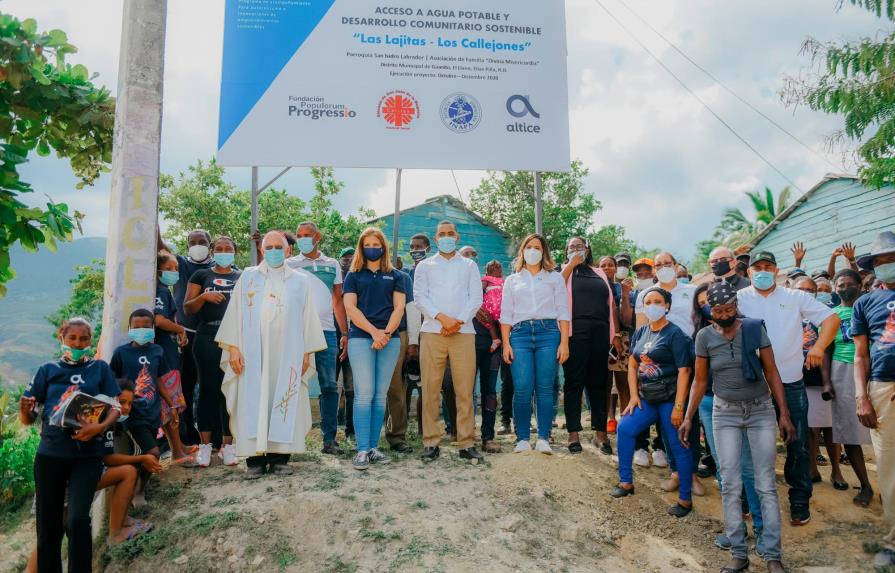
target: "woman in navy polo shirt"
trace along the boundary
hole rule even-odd
[[[109,364],[88,357],[93,334],[91,325],[84,319],[74,318],[65,322],[59,330],[62,356],[58,361],[48,362],[39,368],[20,401],[20,419],[23,425],[31,425],[38,417],[36,406],[41,404],[41,438],[34,461],[38,563],[41,571],[62,571],[61,549],[64,532],[68,538],[68,569],[73,572],[90,572],[92,563],[92,534],[90,510],[96,486],[102,474],[103,434],[118,419],[119,411],[113,408],[100,423],[86,423],[76,431],[50,425],[48,420],[68,393],[78,391],[93,396],[100,394],[115,398],[120,392]],[[63,520],[66,494],[68,494],[68,518]]]
[[[366,470],[370,463],[384,463],[390,460],[376,448],[384,419],[387,393],[400,351],[400,339],[392,336],[398,328],[404,311],[406,296],[402,282],[391,264],[387,240],[379,229],[371,227],[361,233],[348,275],[344,279],[343,288],[345,308],[351,323],[349,331],[348,353],[353,372],[354,390],[353,416],[358,453],[353,462],[355,469]]]

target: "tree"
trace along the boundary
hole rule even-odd
[[[34,192],[32,186],[20,178],[18,167],[28,161],[29,152],[36,151],[39,156],[48,156],[53,150],[58,157],[68,159],[73,172],[79,180],[78,188],[93,184],[111,160],[114,119],[114,100],[105,87],[95,87],[86,67],[65,63],[65,56],[78,50],[68,42],[65,32],[57,29],[39,33],[34,19],[19,20],[8,14],[0,13],[0,144],[0,297],[6,293],[5,284],[15,276],[10,264],[9,250],[18,241],[26,251],[35,252],[41,244],[54,251],[56,241],[71,241],[75,229],[80,230],[81,213],[69,211],[67,204],[54,202],[49,196],[45,207],[30,207],[20,200],[21,194]]]
[[[64,320],[77,316],[85,318],[94,325],[94,332],[93,343],[95,348],[101,333],[101,322],[103,306],[105,260],[95,259],[88,265],[83,265],[76,267],[77,275],[69,281],[73,285],[69,301],[61,306],[52,314],[46,317],[49,323],[54,326],[53,337]]]
[[[844,130],[832,136],[831,141],[848,140],[858,143],[857,153],[863,163],[858,172],[868,185],[878,188],[892,181],[895,176],[895,76],[892,69],[895,62],[895,31],[890,29],[873,38],[866,38],[844,43],[822,43],[810,37],[804,44],[803,51],[811,57],[811,67],[800,76],[787,78],[781,95],[788,105],[806,105],[813,110],[842,115],[844,120]],[[853,4],[890,21],[895,20],[895,2],[891,0],[848,0]]]
[[[244,266],[250,259],[250,244],[251,198],[250,191],[240,190],[225,180],[225,170],[212,159],[208,162],[198,161],[176,177],[165,175],[160,176],[159,212],[169,224],[165,238],[179,252],[186,252],[186,237],[191,230],[204,229],[214,236],[227,235],[234,239],[238,250],[237,263]],[[259,194],[259,229],[263,232],[274,229],[294,231],[300,222],[310,220],[316,222],[323,236],[321,249],[327,252],[355,243],[365,225],[364,220],[373,216],[372,210],[361,208],[358,215],[344,216],[332,207],[332,198],[340,192],[345,184],[336,180],[332,168],[312,168],[315,192],[308,202],[283,190],[269,189]]]
[[[746,243],[751,237],[760,232],[791,204],[792,189],[788,186],[779,192],[775,200],[773,192],[770,188],[765,187],[764,192],[746,192],[747,197],[751,200],[755,213],[754,217],[748,217],[739,208],[730,208],[724,211],[724,216],[714,232],[714,239],[719,243],[734,248]]]
[[[587,238],[596,263],[598,263],[599,256],[613,256],[618,253],[623,252],[627,252],[635,259],[646,256],[650,253],[642,249],[632,240],[626,237],[626,232],[623,227],[616,225],[606,225],[593,232],[588,234]]]
[[[569,173],[547,172],[541,174],[544,217],[544,233],[551,251],[556,254],[563,252],[568,239],[574,236],[587,236],[595,232],[593,218],[602,208],[601,203],[591,194],[584,191],[584,179],[589,172],[580,161],[573,161]],[[531,172],[504,172],[490,172],[470,194],[470,207],[487,221],[510,235],[515,243],[521,242],[526,235],[534,231],[534,178]]]

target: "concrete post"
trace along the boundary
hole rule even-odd
[[[108,360],[115,348],[125,340],[129,314],[136,308],[154,309],[156,262],[156,231],[158,224],[158,184],[160,151],[166,15],[167,0],[126,0],[124,4],[113,150],[112,174],[106,266],[101,356]]]

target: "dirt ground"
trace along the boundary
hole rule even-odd
[[[317,430],[309,438],[309,453],[293,457],[294,476],[267,477],[251,482],[242,480],[242,468],[226,468],[216,461],[210,469],[169,469],[151,484],[148,507],[137,514],[157,524],[153,533],[113,548],[103,545],[97,549],[97,571],[140,573],[235,571],[350,572],[444,571],[678,572],[718,571],[728,557],[711,542],[722,529],[720,497],[715,481],[706,478],[707,496],[695,499],[695,512],[680,520],[665,513],[676,498],[657,487],[668,471],[656,468],[636,470],[637,495],[616,501],[607,495],[618,479],[611,459],[587,444],[583,454],[571,455],[563,448],[565,432],[555,431],[554,455],[509,453],[513,445],[508,436],[501,440],[505,454],[488,455],[484,464],[470,465],[458,459],[455,448],[444,442],[441,459],[426,466],[415,456],[422,444],[411,434],[415,453],[362,473],[351,469],[350,454],[339,458],[320,455]],[[817,484],[812,502],[812,521],[804,527],[783,526],[784,562],[792,572],[827,573],[869,571],[872,555],[862,551],[862,542],[874,542],[881,530],[881,508],[877,497],[867,510],[852,505],[853,492],[838,492],[831,487],[828,468],[821,468],[825,482]],[[29,518],[14,531],[0,535],[0,571],[21,570],[30,545],[34,522]],[[783,516],[788,515],[781,457],[777,458]],[[758,557],[752,553],[753,571],[765,570]],[[853,486],[858,482],[847,465],[843,472]]]

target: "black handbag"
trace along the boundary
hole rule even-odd
[[[641,382],[640,392],[644,400],[650,404],[659,404],[675,400],[677,389],[677,379],[676,378],[664,378],[656,380],[649,380]]]

